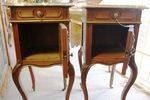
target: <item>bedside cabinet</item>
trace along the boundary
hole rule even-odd
[[[70,55],[69,52],[69,21],[70,23],[69,14],[69,10],[70,4],[51,4],[43,5],[37,4],[33,5],[29,4],[21,5],[17,4],[19,5],[5,5],[9,8],[10,16],[9,21],[12,25],[14,42],[16,55],[17,63],[13,70],[12,74],[13,80],[21,95],[24,100],[28,100],[20,84],[19,79],[20,73],[23,68],[28,67],[30,68],[30,72],[34,83],[34,76],[31,67],[34,66],[42,68],[49,67],[53,65],[59,64],[62,65],[64,81],[64,88],[66,88],[66,80],[69,74],[69,85],[66,94],[66,100],[68,100],[73,83],[74,79],[74,70],[69,60]]]

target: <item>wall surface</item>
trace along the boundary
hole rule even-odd
[[[3,18],[2,13],[3,15],[2,9],[2,5],[1,5],[3,2],[3,0],[1,0],[0,3],[0,100],[4,97],[4,94],[7,88],[8,79],[11,72],[10,70],[11,68],[9,66],[9,61],[7,53],[7,49],[5,48],[7,48],[5,38],[5,36],[4,31],[5,33],[4,28],[3,20],[4,22]]]
[[[4,36],[2,31],[2,27],[1,27],[0,28],[0,94],[1,96],[4,90],[6,80],[6,76],[8,69],[8,64],[6,52],[4,41]],[[3,26],[2,25],[1,23],[0,26]]]

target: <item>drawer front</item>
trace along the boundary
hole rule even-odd
[[[11,15],[10,19],[13,20],[56,20],[67,19],[68,17],[68,10],[67,8],[55,7],[20,7],[20,8],[18,7],[16,8],[11,8]]]
[[[53,9],[55,8],[49,9],[47,7],[46,11],[45,18],[63,18],[62,14],[63,16],[63,12],[62,9]]]
[[[16,17],[17,19],[28,18],[34,18],[33,10],[31,9],[23,8],[21,9],[17,9],[16,12]]]
[[[140,23],[141,11],[136,9],[137,10],[133,9],[113,9],[107,8],[109,9],[89,9],[87,13],[87,20],[90,21],[97,21],[101,23],[116,23],[118,21],[121,23]]]

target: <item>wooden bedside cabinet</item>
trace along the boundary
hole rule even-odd
[[[135,58],[134,58],[138,36],[139,26],[141,23],[141,14],[142,10],[146,7],[140,6],[139,6],[117,5],[106,5],[100,4],[102,5],[93,6],[95,5],[90,5],[82,6],[79,11],[80,11],[80,15],[79,13],[73,13],[73,11],[77,11],[76,10],[72,10],[72,14],[78,15],[83,17],[80,19],[73,18],[73,23],[80,25],[81,25],[82,29],[82,33],[81,37],[82,41],[81,46],[82,44],[82,48],[79,52],[79,60],[81,68],[81,78],[82,84],[81,84],[84,94],[84,100],[88,100],[88,93],[87,89],[86,82],[87,75],[89,71],[93,64],[99,63],[107,65],[114,65],[118,63],[123,63],[126,65],[123,70],[125,71],[125,70],[128,64],[131,69],[132,73],[128,82],[123,90],[121,100],[125,100],[128,92],[131,87],[135,81],[137,76],[137,67],[135,63]],[[81,58],[83,55],[83,63]]]
[[[62,65],[64,81],[64,90],[66,87],[66,80],[69,74],[69,85],[66,94],[66,100],[70,99],[69,98],[74,79],[74,70],[69,60],[70,55],[69,52],[69,21],[70,23],[69,14],[69,10],[70,4],[51,4],[43,5],[37,4],[33,5],[29,4],[21,5],[17,4],[19,5],[5,5],[9,8],[10,12],[10,18],[9,20],[12,25],[13,30],[14,42],[16,54],[17,63],[16,65],[13,69],[12,76],[15,84],[18,89],[24,100],[28,100],[25,94],[20,85],[19,79],[20,73],[23,68],[28,67],[30,68],[30,72],[33,80],[33,85],[35,84],[34,81],[34,76],[31,67],[33,65],[37,67],[45,68],[46,67],[50,67],[51,65],[60,64]],[[32,87],[35,88],[35,86]]]

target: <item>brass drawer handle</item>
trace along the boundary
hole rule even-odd
[[[45,9],[39,8],[34,8],[33,11],[34,16],[40,18],[42,18],[43,17],[45,13]]]
[[[121,23],[118,19],[118,18],[120,15],[120,13],[119,12],[115,12],[114,14],[113,12],[113,17],[117,24],[118,23],[120,26],[125,27],[130,27],[127,25],[125,25]]]
[[[40,18],[44,16],[44,13],[40,10],[39,9],[36,13],[38,18],[39,16]]]
[[[119,14],[118,12],[115,12],[113,15],[114,18],[118,18]]]

